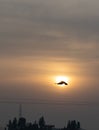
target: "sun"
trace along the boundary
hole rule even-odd
[[[63,81],[68,82],[68,77],[62,76],[56,76],[56,83],[61,82],[59,81]]]
[[[65,76],[56,76],[55,78],[55,82],[56,84],[61,82],[62,81],[67,83],[68,85],[69,79],[69,77]],[[63,87],[67,85],[64,84],[58,84],[58,86],[59,86]]]

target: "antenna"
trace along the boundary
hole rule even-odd
[[[23,117],[22,116],[22,104],[19,104],[19,118]]]

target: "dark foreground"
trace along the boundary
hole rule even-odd
[[[10,119],[5,129],[6,130],[82,130],[80,126],[80,122],[79,121],[71,120],[68,121],[67,126],[66,126],[62,128],[55,128],[55,125],[46,124],[44,117],[42,117],[37,121],[39,122],[35,121],[34,122],[34,123],[29,122],[28,124],[26,120],[24,117],[20,117],[18,120],[15,118],[11,121]]]

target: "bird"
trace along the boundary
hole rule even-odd
[[[60,85],[64,85],[62,84],[67,85],[69,84],[64,81],[61,81],[55,84]]]

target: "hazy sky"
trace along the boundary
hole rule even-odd
[[[97,0],[43,0],[0,0],[0,96],[0,100],[5,99],[11,100],[18,99],[24,99],[45,100],[49,100],[49,102],[53,100],[62,100],[66,102],[68,101],[77,102],[91,102],[91,105],[85,106],[62,106],[44,105],[31,106],[25,105],[24,108],[24,115],[29,119],[35,119],[41,115],[45,115],[48,121],[53,121],[50,123],[55,123],[58,127],[65,125],[65,121],[71,119],[75,119],[79,120],[84,128],[88,130],[99,129],[99,106],[93,103],[98,103],[99,95],[99,29],[99,1]],[[4,121],[17,115],[16,105],[1,104],[0,119]],[[55,85],[55,77],[59,75],[63,75],[69,77],[69,86],[63,89]],[[16,111],[12,111],[13,108]],[[8,108],[6,111],[6,106]],[[62,121],[59,123],[60,119]]]

